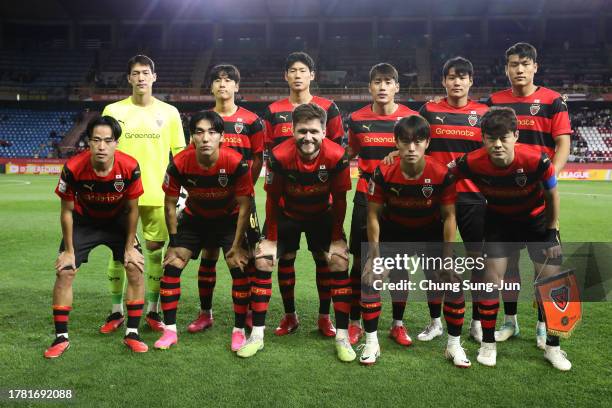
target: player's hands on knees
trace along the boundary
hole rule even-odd
[[[168,247],[163,261],[162,266],[164,267],[178,260],[182,261],[182,259],[179,255],[177,247]]]
[[[336,240],[331,242],[328,253],[326,253],[328,262],[330,262],[333,256],[338,256],[344,260],[348,261],[349,257],[349,253],[347,245],[344,240],[340,239],[341,240]]]
[[[241,247],[236,247],[232,246],[230,250],[225,255],[226,260],[230,268],[237,267],[243,269],[247,265],[249,257],[247,251]]]
[[[256,260],[263,261],[259,258],[265,258],[265,261],[267,261],[269,267],[271,268],[275,265],[276,261],[277,249],[277,241],[272,241],[265,239],[259,242],[255,251],[255,256]]]
[[[125,249],[124,256],[124,266],[127,267],[131,263],[139,272],[144,273],[144,258],[143,254],[134,247],[130,246],[130,247]]]
[[[382,279],[383,275],[374,273],[374,256],[369,255],[366,259],[362,273],[361,278],[362,284],[367,287],[371,288],[375,280]]]
[[[391,165],[394,162],[395,158],[399,156],[399,152],[396,150],[391,152],[382,160],[383,164],[387,165]]]
[[[76,269],[75,262],[75,256],[73,252],[63,251],[59,255],[55,263],[55,268],[57,272],[70,268],[71,269]]]

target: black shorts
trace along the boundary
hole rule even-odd
[[[402,254],[435,257],[442,255],[443,243],[443,223],[435,226],[427,228],[412,229],[395,224],[385,220],[380,220],[380,243],[394,243],[402,245],[393,245],[401,249]],[[383,256],[396,255],[385,253],[388,251],[380,250]],[[393,251],[393,247],[388,249]]]
[[[305,233],[309,251],[314,253],[328,251],[331,243],[332,227],[332,215],[330,210],[314,220],[296,220],[289,217],[281,212],[278,217],[278,229],[277,234],[278,238],[277,245],[277,258],[289,253],[296,252],[300,247],[301,234]],[[264,235],[267,228],[267,224],[264,224]]]
[[[222,248],[225,254],[230,250],[234,240],[237,224],[237,216],[232,216],[213,219],[207,219],[187,214],[188,213],[184,212],[180,215],[178,222],[176,242],[178,247],[186,248],[192,252],[192,259],[197,259],[201,248]]]
[[[113,260],[123,262],[126,240],[126,217],[117,217],[110,221],[104,224],[96,223],[92,223],[74,214],[73,221],[73,243],[75,254],[75,265],[77,269],[83,263],[88,263],[88,256],[92,249],[100,245],[104,245],[111,249],[113,256]],[[64,251],[64,242],[62,239],[59,249],[60,253]],[[140,244],[136,238],[136,248],[141,251]]]
[[[548,247],[546,240],[547,238],[546,233],[547,229],[545,212],[543,212],[534,218],[524,219],[520,220],[505,218],[495,214],[487,213],[485,220],[485,245],[484,252],[488,258],[504,258],[509,257],[513,253],[519,251],[526,245],[530,258],[534,262],[542,264],[546,262],[550,265],[560,265],[562,262],[562,257],[546,260],[546,256],[541,252]]]
[[[474,203],[464,203],[458,202],[456,205],[456,216],[458,228],[465,247],[466,251],[471,252],[482,252],[484,236],[484,229],[486,210],[486,202]]]
[[[360,256],[361,253],[362,243],[368,243],[367,228],[367,206],[355,202],[353,208],[351,222],[349,242],[349,252],[355,256]],[[358,192],[355,194],[364,194],[359,192]]]
[[[249,248],[254,248],[261,239],[261,231],[257,213],[256,205],[254,197],[251,197],[251,207],[250,211],[249,222],[247,226],[246,234],[246,238]]]

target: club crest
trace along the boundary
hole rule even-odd
[[[516,182],[518,186],[523,187],[526,185],[527,181],[527,177],[524,173],[523,169],[522,168],[517,170],[517,173],[515,177],[515,182]]]
[[[425,198],[430,198],[434,190],[433,186],[429,185],[426,185],[422,187],[422,192]]]
[[[541,106],[540,104],[540,100],[538,99],[536,99],[532,105],[530,107],[530,111],[531,115],[536,115],[539,111]]]
[[[125,185],[123,181],[124,180],[114,181],[114,186],[117,192],[122,192],[125,186]]]
[[[160,116],[159,115],[156,119],[156,123],[158,127],[162,127],[164,123],[164,121],[162,117]]]
[[[476,111],[471,111],[469,116],[468,117],[468,124],[469,122],[470,126],[474,126],[476,125],[478,121],[478,117],[476,113]]]
[[[559,287],[551,289],[550,296],[553,301],[554,306],[561,312],[565,312],[569,304],[569,287],[564,285],[564,286]]]
[[[239,118],[237,122],[234,123],[234,129],[236,134],[240,134],[243,131],[244,127],[244,123],[241,121],[243,120]]]
[[[319,180],[323,183],[327,182],[329,178],[329,173],[325,165],[321,165],[318,171],[318,176]]]
[[[220,169],[220,172],[218,177],[218,181],[221,186],[222,187],[226,187],[228,183],[228,177],[226,173],[225,169]]]

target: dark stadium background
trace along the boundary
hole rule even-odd
[[[442,341],[403,350],[381,337],[384,356],[372,369],[338,363],[327,340],[315,331],[317,303],[312,260],[304,250],[298,254],[296,299],[302,326],[296,335],[277,338],[270,332],[281,317],[282,306],[275,279],[264,352],[248,361],[238,359],[227,350],[231,316],[229,273],[220,261],[214,302],[216,327],[202,335],[187,336],[184,325],[197,313],[196,268],[193,263],[186,269],[179,316],[180,346],[168,353],[150,352],[143,356],[130,356],[116,336],[111,339],[96,332],[110,302],[105,274],[109,253],[97,248],[75,282],[75,310],[71,317],[72,348],[62,359],[47,362],[41,355],[54,333],[50,310],[54,260],[60,238],[59,199],[52,193],[64,159],[78,150],[86,120],[100,112],[105,105],[132,93],[125,79],[125,64],[130,57],[141,52],[155,59],[158,78],[153,94],[179,108],[186,120],[189,113],[214,106],[205,80],[209,68],[222,61],[237,65],[241,72],[239,104],[260,113],[268,103],[289,94],[283,78],[283,60],[290,51],[306,50],[317,62],[317,78],[311,92],[334,99],[345,115],[369,102],[367,72],[373,64],[387,60],[400,70],[400,101],[414,108],[444,92],[440,84],[442,62],[458,54],[469,58],[476,66],[472,98],[484,99],[493,91],[510,87],[504,73],[504,50],[520,40],[537,46],[539,69],[534,81],[566,95],[573,127],[571,158],[559,187],[562,201],[561,230],[565,241],[611,241],[612,165],[612,9],[610,0],[326,0],[19,0],[0,2],[0,173],[28,173],[0,175],[0,220],[4,256],[0,268],[0,387],[74,389],[76,405],[103,406],[352,406],[394,406],[409,403],[420,406],[609,406],[611,401],[609,344],[612,337],[609,303],[585,303],[583,323],[563,346],[575,365],[570,373],[553,372],[534,345],[535,314],[530,302],[519,303],[520,337],[500,346],[499,366],[491,371],[477,365],[459,372],[443,358]],[[428,320],[425,304],[411,303],[405,320],[413,336]],[[468,340],[466,322],[464,347],[475,364],[477,344]],[[261,218],[265,195],[259,181],[256,195]],[[158,334],[142,329],[144,340],[151,346]],[[531,280],[531,268],[523,256],[524,283]],[[380,325],[386,330],[391,315],[386,307]]]
[[[504,74],[504,50],[517,41],[527,41],[538,47],[540,68],[535,82],[567,95],[574,128],[571,161],[612,162],[609,110],[612,97],[612,14],[609,1],[495,0],[435,1],[305,0],[208,0],[104,1],[92,3],[75,0],[27,0],[0,3],[0,157],[17,158],[33,157],[44,158],[67,157],[77,148],[85,120],[111,101],[130,95],[124,72],[126,59],[140,52],[150,56],[156,61],[158,77],[153,93],[174,105],[185,114],[212,106],[212,98],[207,88],[206,73],[216,62],[236,63],[242,73],[240,104],[259,113],[268,103],[289,94],[283,78],[283,59],[290,51],[305,50],[317,61],[317,78],[312,92],[335,100],[345,115],[369,101],[367,72],[372,65],[383,60],[394,64],[401,73],[400,101],[414,108],[444,91],[440,86],[441,66],[447,58],[462,54],[476,65],[472,99],[485,99],[492,91],[509,87]]]

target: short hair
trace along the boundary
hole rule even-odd
[[[495,137],[502,137],[510,132],[515,133],[517,129],[517,119],[514,109],[507,107],[491,107],[489,111],[481,118],[481,129],[483,136],[487,135]]]
[[[537,62],[537,52],[536,48],[532,45],[528,43],[522,42],[518,42],[507,49],[505,53],[506,59],[506,63],[508,62],[511,55],[517,55],[521,58],[530,58],[533,62]]]
[[[406,142],[427,140],[430,139],[430,126],[426,119],[419,115],[410,115],[410,116],[402,118],[394,125],[394,136],[396,141]]]
[[[397,69],[392,65],[388,63],[379,63],[371,67],[369,74],[369,81],[371,82],[378,76],[391,78],[395,80],[395,82],[399,82],[399,75]]]
[[[467,74],[471,78],[473,77],[474,69],[472,63],[468,59],[458,56],[447,60],[444,65],[442,70],[443,78],[447,77],[451,69],[454,68],[455,74],[460,75]]]
[[[198,122],[202,120],[206,120],[210,122],[212,127],[216,132],[220,133],[224,133],[224,122],[221,116],[217,113],[211,110],[207,110],[198,112],[192,115],[189,122],[189,126],[190,134],[194,136],[196,128]]]
[[[151,67],[150,68],[152,73],[155,73],[155,65],[152,59],[145,55],[141,54],[134,56],[128,60],[127,67],[127,73],[129,76],[134,65],[139,64],[147,66]]]
[[[317,118],[320,122],[323,129],[326,127],[327,115],[325,111],[321,107],[316,104],[312,103],[306,103],[308,104],[303,104],[296,107],[292,114],[292,120],[294,128],[298,123],[306,122]]]
[[[288,55],[285,61],[285,71],[287,72],[295,62],[300,62],[307,66],[310,71],[315,71],[315,64],[313,59],[307,53],[303,52],[293,52]]]
[[[120,137],[122,133],[122,129],[120,125],[116,119],[110,116],[98,116],[89,121],[87,125],[86,132],[88,139],[92,139],[93,135],[94,128],[98,126],[106,126],[110,127],[114,140],[117,141]]]
[[[240,81],[240,73],[237,67],[233,65],[229,64],[218,64],[213,67],[210,72],[209,77],[209,86],[212,86],[212,84],[215,80],[220,79],[223,74],[238,84]]]

